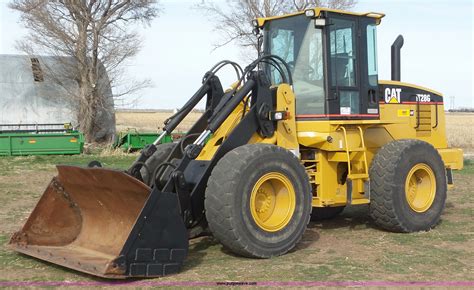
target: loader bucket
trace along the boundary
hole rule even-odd
[[[146,185],[123,172],[100,168],[85,168],[69,166],[58,166],[58,175],[52,180],[22,229],[13,235],[10,241],[10,247],[17,251],[43,260],[97,276],[108,278],[147,277],[156,277],[178,272],[187,255],[188,247],[187,231],[180,213],[177,194],[152,190]]]

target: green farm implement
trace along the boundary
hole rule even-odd
[[[84,146],[84,135],[78,131],[73,129],[72,124],[61,124],[6,124],[0,125],[0,156],[15,156],[38,155],[66,155],[81,154]]]
[[[119,133],[116,138],[114,144],[114,148],[122,148],[123,150],[128,152],[141,150],[147,145],[152,144],[157,139],[159,135],[158,133],[144,132],[140,132],[135,129],[129,129]],[[171,143],[179,138],[186,133],[175,133],[177,134],[167,135],[161,140],[160,144]]]

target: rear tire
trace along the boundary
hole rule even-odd
[[[226,154],[217,164],[213,170],[208,182],[205,201],[206,217],[212,234],[227,248],[237,254],[248,257],[267,258],[284,254],[293,248],[301,238],[310,219],[312,197],[308,176],[304,168],[292,153],[278,146],[263,144],[252,144],[239,147]]]
[[[311,221],[318,221],[331,219],[337,216],[342,213],[345,207],[346,206],[341,206],[339,207],[314,207],[312,210],[311,217]]]
[[[144,183],[151,187],[154,183],[153,176],[152,176],[156,168],[160,165],[165,162],[168,157],[173,149],[177,145],[174,143],[167,143],[161,144],[156,146],[157,150],[155,152],[151,157],[146,160],[145,165],[140,171],[143,179]]]
[[[438,224],[442,212],[445,206],[447,186],[444,164],[437,150],[431,144],[418,140],[398,140],[390,143],[381,148],[373,160],[370,171],[370,181],[371,193],[370,214],[377,225],[384,229],[395,232],[412,232],[429,230]]]

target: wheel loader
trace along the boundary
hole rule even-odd
[[[52,180],[22,229],[12,236],[10,246],[18,252],[83,272],[106,278],[157,277],[179,272],[188,254],[188,240],[208,230],[225,247],[236,254],[251,258],[268,258],[285,254],[299,242],[310,220],[332,218],[347,206],[368,205],[375,224],[384,230],[406,233],[431,230],[438,223],[446,201],[447,189],[453,186],[453,171],[463,168],[463,151],[447,146],[443,97],[439,92],[400,81],[400,51],[404,39],[400,35],[392,46],[392,81],[378,80],[376,29],[385,15],[380,13],[355,13],[316,7],[297,14],[257,19],[253,22],[260,45],[259,58],[243,69],[232,61],[220,62],[205,74],[200,88],[179,111],[165,122],[163,132],[153,145],[146,147],[126,172],[103,168],[96,161],[89,167],[57,166],[58,175]],[[206,99],[206,111],[179,142],[158,145],[164,136],[169,135],[200,101]],[[216,73],[225,67],[232,67],[236,73],[236,81],[225,91]]]

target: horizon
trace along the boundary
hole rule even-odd
[[[390,79],[390,47],[398,34],[404,35],[405,44],[402,50],[402,81],[415,84],[439,91],[444,94],[445,110],[451,109],[453,96],[455,100],[454,108],[474,108],[473,55],[473,3],[469,0],[459,0],[455,6],[446,1],[437,0],[427,3],[421,0],[410,1],[406,0],[390,1],[362,0],[354,7],[353,11],[373,11],[382,12],[386,15],[378,29],[379,80]],[[223,59],[235,60],[245,66],[241,50],[233,44],[214,50],[213,45],[220,38],[213,30],[213,25],[202,12],[191,7],[199,1],[182,1],[161,0],[164,11],[151,23],[150,27],[136,27],[143,39],[142,50],[125,67],[127,77],[133,76],[140,80],[149,78],[154,85],[126,98],[123,103],[133,103],[134,99],[139,98],[139,102],[134,106],[126,107],[132,109],[173,109],[183,105],[199,86],[203,73],[215,63]],[[15,41],[21,39],[28,31],[19,24],[19,13],[6,8],[9,1],[0,0],[0,54],[24,54],[15,49]],[[233,76],[230,71],[225,71],[221,78],[224,86],[232,82]],[[116,105],[121,107],[121,101],[116,99]],[[162,45],[169,42],[174,45]],[[183,22],[183,11],[186,18]],[[222,0],[216,2],[223,4]],[[455,17],[455,21],[450,20]]]

